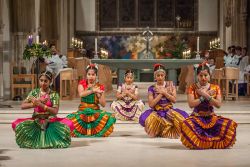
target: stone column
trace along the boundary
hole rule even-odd
[[[58,22],[59,18],[59,14],[60,6],[58,5],[60,1],[61,0],[41,0],[40,3],[40,17],[41,37],[41,41],[47,40],[51,43],[53,43],[57,45],[58,43],[57,44],[59,37],[59,30],[60,26]]]
[[[58,12],[59,12],[58,16],[59,24],[59,41],[58,45],[59,44],[58,48],[59,48],[61,53],[65,55],[67,55],[68,42],[69,40],[68,36],[69,24],[69,20],[68,16],[69,14],[68,7],[69,5],[68,0],[62,0],[60,1],[59,2],[59,8]]]
[[[244,47],[247,46],[247,0],[241,0],[240,16],[240,27],[241,29],[239,33],[240,33],[240,46]]]
[[[31,61],[24,61],[23,58],[23,52],[27,43],[27,39],[28,35],[33,34],[34,36],[34,41],[38,31],[35,18],[36,19],[37,10],[35,3],[38,1],[28,0],[13,0],[13,4],[12,2],[11,5],[10,9],[13,16],[14,17],[10,17],[10,21],[12,26],[12,35],[11,39],[12,53],[13,57],[12,58],[12,65],[21,66],[25,66],[28,72],[30,70],[33,62]],[[26,7],[29,6],[29,8]]]
[[[68,34],[69,32],[68,37],[68,41],[70,41],[72,38],[73,37],[75,36],[74,31],[75,33],[75,1],[70,0],[68,7],[68,20],[69,18],[68,25],[68,29],[69,27]],[[72,47],[70,45],[70,43],[68,43],[68,48]]]
[[[35,0],[35,33],[36,35],[40,35],[40,0]]]
[[[11,55],[10,42],[10,5],[9,0],[0,0],[2,1],[1,4],[2,6],[0,10],[2,17],[2,25],[1,29],[2,33],[1,36],[2,44],[0,44],[2,48],[1,55],[2,53],[2,62],[0,67],[2,71],[2,77],[3,99],[8,99],[10,96],[10,62],[12,54]]]
[[[235,46],[239,45],[239,30],[240,32],[239,25],[239,14],[238,16],[239,9],[238,7],[239,3],[238,5],[239,1],[237,0],[233,0],[232,3],[233,1],[232,6],[232,39],[231,37],[232,41],[232,45],[237,45]]]
[[[4,27],[2,19],[3,14],[2,13],[3,9],[3,5],[1,4],[3,4],[2,0],[0,0],[0,101],[4,100],[3,99],[3,86],[4,82],[3,81],[3,33],[2,29],[3,31],[3,25]]]
[[[233,8],[232,15],[232,44],[234,45],[243,47],[246,46],[247,42],[247,37],[246,39],[247,33],[246,29],[247,27],[247,0],[233,0],[232,7]]]
[[[232,19],[233,15],[233,1],[235,0],[223,0],[225,1],[220,1],[221,5],[222,7],[223,5],[223,23],[222,21],[223,27],[223,32],[224,40],[223,38],[224,45],[224,49],[227,50],[227,47],[231,45],[232,45],[232,26],[233,28],[232,24],[234,23],[232,23],[233,17]]]

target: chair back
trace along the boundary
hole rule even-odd
[[[229,67],[224,67],[223,70],[224,75],[224,79],[226,79],[239,80],[239,72],[240,74],[239,68]]]

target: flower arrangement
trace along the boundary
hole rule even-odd
[[[162,43],[161,43],[156,46],[156,50],[158,54],[159,57],[165,59],[182,59],[182,54],[185,49],[187,49],[187,47],[185,41],[181,41],[177,39],[174,37],[170,38],[172,39],[167,40]]]
[[[33,57],[39,58],[46,57],[51,57],[51,51],[49,47],[48,48],[47,43],[46,41],[42,43],[43,44],[36,42],[38,43],[33,43],[33,39],[32,36],[29,36],[28,43],[25,48],[23,54],[23,59],[28,60],[29,60]]]
[[[100,58],[103,59],[108,59],[109,55],[109,54],[108,50],[104,49],[105,48],[100,48]]]

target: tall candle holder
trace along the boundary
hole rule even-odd
[[[212,39],[209,43],[209,46],[210,50],[215,49],[221,48],[220,47],[221,43],[220,42],[220,38],[214,38],[216,39]]]
[[[73,37],[72,37],[71,41],[70,44],[71,42],[71,47],[74,49],[83,49],[83,41],[80,39]]]
[[[190,59],[191,57],[191,50],[189,49],[187,49],[183,51],[182,54],[182,58],[185,59]]]
[[[94,59],[99,59],[98,52],[98,47],[97,49],[98,46],[98,42],[97,44],[98,40],[97,42],[97,37],[95,37],[95,48]]]
[[[196,59],[200,59],[200,55],[199,46],[199,41],[200,37],[198,35],[197,40],[197,48],[196,55]]]

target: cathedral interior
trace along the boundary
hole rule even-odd
[[[167,165],[174,166],[221,166],[230,167],[234,166],[245,167],[250,166],[250,161],[248,157],[250,150],[249,134],[250,120],[250,55],[248,51],[250,47],[250,0],[244,0],[0,0],[0,162],[0,166],[67,166],[71,164],[77,166],[159,166]],[[79,84],[82,79],[86,79],[88,65],[94,63],[98,64],[97,80],[105,86],[106,104],[102,109],[113,113],[111,104],[117,97],[119,86],[125,79],[128,69],[132,69],[134,82],[138,85],[140,98],[145,105],[145,109],[151,108],[148,96],[149,86],[156,82],[154,64],[163,64],[166,69],[166,79],[172,81],[176,87],[177,99],[174,107],[183,109],[190,115],[193,110],[187,102],[188,87],[198,80],[196,76],[198,65],[206,61],[211,71],[211,83],[219,85],[221,90],[222,106],[214,111],[219,114],[237,122],[237,140],[235,146],[229,149],[194,150],[185,148],[178,139],[154,138],[148,136],[138,122],[116,120],[114,131],[108,138],[72,138],[71,145],[66,149],[29,149],[19,148],[15,141],[15,133],[10,126],[14,120],[31,116],[34,109],[22,110],[21,104],[29,94],[29,92],[39,86],[40,72],[48,70],[48,60],[54,55],[58,55],[61,59],[65,57],[65,65],[51,67],[53,76],[51,87],[60,94],[60,106],[58,116],[65,118],[69,114],[77,110],[81,96],[79,96]],[[233,59],[226,58],[232,53],[232,47],[238,60],[234,65]]]

